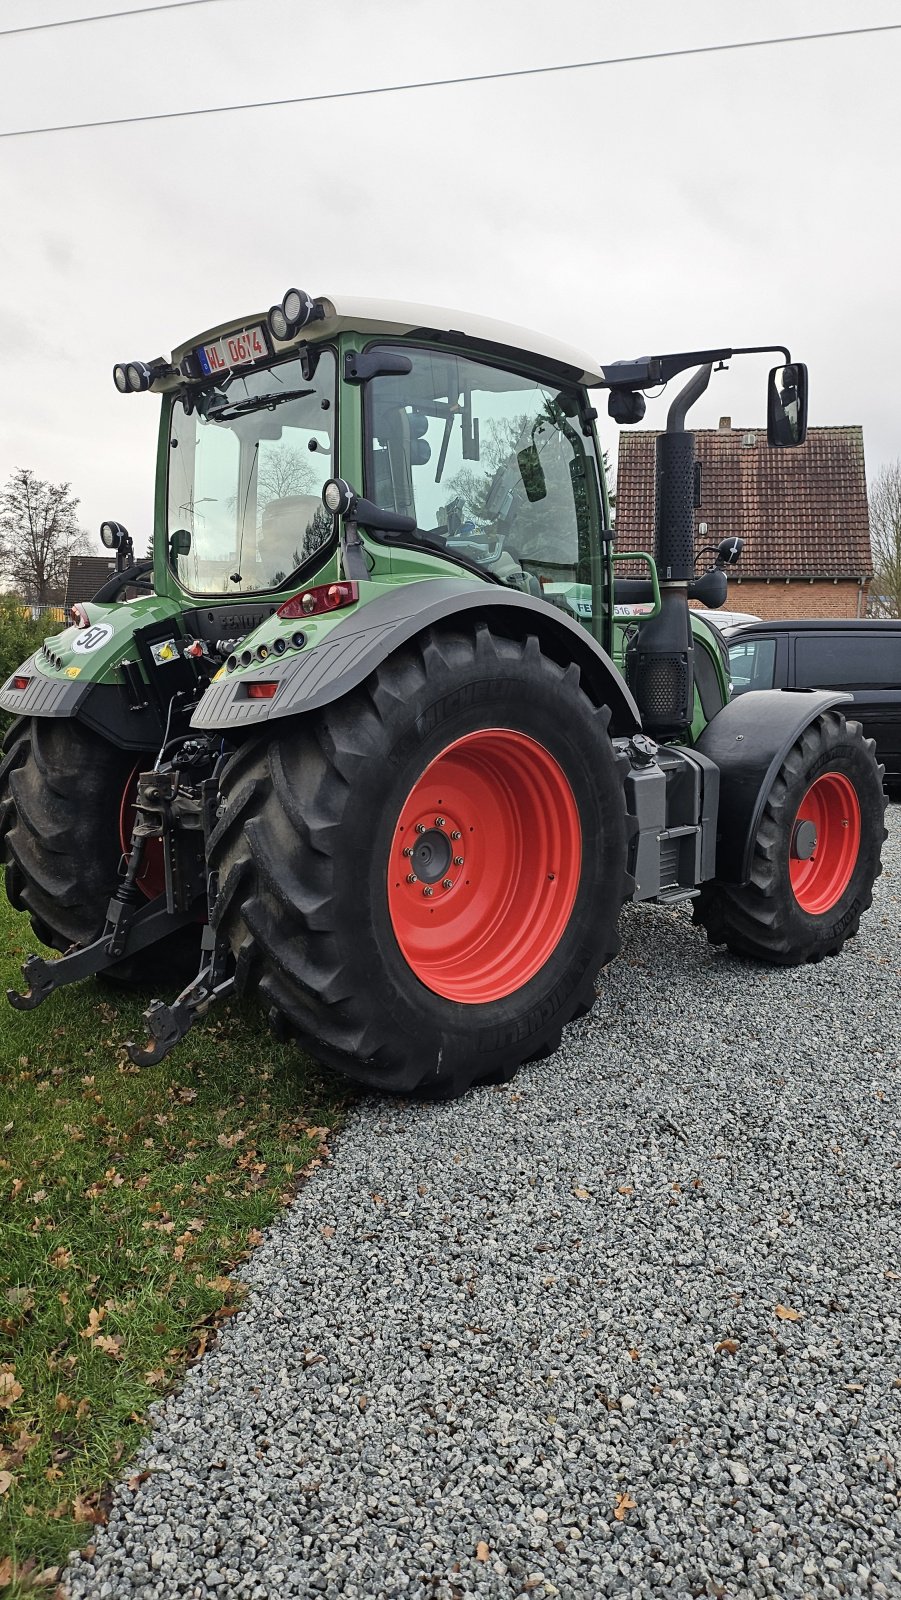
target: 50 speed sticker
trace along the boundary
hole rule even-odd
[[[87,653],[98,648],[107,642],[113,636],[114,628],[109,624],[94,624],[76,635],[71,644],[71,648],[77,653]]]

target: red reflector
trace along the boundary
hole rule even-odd
[[[254,699],[268,699],[274,697],[278,686],[276,682],[251,682],[246,685],[246,690],[247,698]]]
[[[359,596],[358,582],[350,580],[345,580],[331,584],[315,586],[300,592],[281,605],[277,613],[281,618],[293,619],[319,615],[357,603]]]
[[[29,676],[15,675],[11,681],[10,687],[14,690],[20,691],[24,690],[29,686],[31,679]]]

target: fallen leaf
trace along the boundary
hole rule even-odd
[[[124,1341],[122,1335],[98,1335],[94,1341],[94,1348],[99,1349],[115,1359],[120,1359],[121,1347]]]
[[[634,1361],[640,1359],[640,1351],[636,1348],[630,1348],[627,1352],[630,1359]]]
[[[854,1393],[863,1393],[866,1385],[858,1383],[848,1383],[843,1386],[847,1392]]]
[[[634,1191],[632,1186],[626,1185],[617,1187],[617,1193],[624,1196],[631,1195]]]
[[[722,1340],[715,1345],[715,1351],[725,1353],[729,1355],[735,1355],[739,1347],[739,1341],[730,1337]]]
[[[0,1371],[0,1408],[9,1408],[21,1397],[23,1391],[22,1385],[15,1379],[15,1370],[14,1366],[8,1369]]]
[[[361,1412],[364,1412],[368,1404],[368,1398],[365,1394],[361,1394],[358,1398],[358,1407]]]
[[[144,1374],[144,1381],[151,1387],[156,1387],[166,1381],[166,1374],[164,1370],[159,1369],[149,1371]]]
[[[83,1398],[77,1405],[75,1413],[76,1419],[81,1420],[90,1413],[91,1405],[91,1401],[87,1398]]]
[[[381,1194],[373,1193],[371,1197],[374,1204],[379,1206],[384,1204],[384,1198]]]
[[[40,1188],[31,1195],[31,1203],[38,1204],[47,1198],[48,1192],[46,1189]]]
[[[207,1280],[207,1286],[212,1289],[224,1294],[229,1294],[236,1286],[234,1280],[224,1275],[220,1275]]]
[[[14,1572],[12,1560],[10,1557],[2,1557],[0,1560],[0,1590],[12,1584]]]
[[[484,1540],[477,1542],[476,1551],[476,1559],[481,1562],[488,1562],[490,1555],[490,1550],[488,1544]]]
[[[64,1393],[57,1393],[54,1404],[57,1412],[64,1413],[72,1409],[73,1405],[72,1399]]]
[[[0,1496],[5,1495],[13,1484],[14,1479],[11,1473],[4,1470],[0,1470]]]
[[[35,1299],[33,1291],[29,1288],[24,1286],[11,1288],[6,1291],[6,1300],[13,1308],[21,1314],[25,1314],[34,1307]]]
[[[151,1472],[144,1470],[130,1476],[127,1482],[127,1487],[131,1492],[135,1492],[138,1487],[145,1481],[151,1477]]]
[[[74,1521],[88,1521],[94,1523],[102,1523],[106,1521],[106,1514],[97,1504],[98,1499],[97,1494],[83,1497],[77,1493],[72,1501],[71,1514]]]
[[[89,1317],[88,1326],[80,1331],[80,1337],[94,1339],[99,1334],[101,1325],[106,1315],[106,1307],[92,1308],[89,1313]]]
[[[62,1569],[58,1566],[44,1568],[35,1574],[29,1574],[29,1581],[32,1588],[48,1588],[58,1582]]]
[[[217,1139],[217,1143],[221,1148],[229,1150],[234,1148],[245,1136],[245,1130],[239,1129],[233,1135],[220,1134]]]
[[[616,1502],[614,1508],[614,1518],[618,1521],[624,1521],[629,1511],[636,1509],[637,1503],[628,1493],[618,1493],[616,1497]]]
[[[255,1246],[261,1244],[264,1236],[261,1231],[257,1229],[250,1229],[247,1238],[249,1245]]]
[[[63,1269],[69,1267],[72,1262],[72,1253],[67,1247],[60,1245],[52,1253],[49,1259],[51,1266],[58,1269]]]
[[[320,1228],[320,1232],[324,1238],[332,1238],[335,1234],[335,1227],[326,1225]]]
[[[803,1313],[795,1309],[779,1304],[774,1307],[776,1316],[781,1320],[796,1321],[802,1320]]]
[[[62,1470],[55,1466],[50,1466],[45,1471],[44,1475],[47,1482],[52,1483],[60,1480],[63,1476]]]

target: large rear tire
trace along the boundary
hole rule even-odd
[[[431,632],[384,663],[363,686],[338,703],[244,747],[222,775],[225,809],[210,840],[210,864],[220,883],[214,918],[235,953],[240,988],[257,993],[277,1027],[294,1032],[311,1055],[376,1088],[454,1095],[476,1082],[506,1080],[522,1062],[555,1050],[565,1024],[594,1004],[596,974],[618,949],[617,920],[625,891],[626,827],[622,777],[607,731],[609,713],[588,701],[574,665],[565,670],[541,654],[537,640],[509,641],[482,627],[471,633]]]
[[[734,954],[789,967],[838,955],[846,941],[857,932],[861,917],[872,902],[874,881],[881,871],[881,847],[885,838],[883,768],[876,762],[874,741],[864,739],[859,723],[847,721],[835,710],[816,717],[791,748],[770,788],[754,843],[750,882],[741,886],[705,882],[693,906],[694,921],[705,927],[710,944],[725,944]]]
[[[33,931],[40,941],[58,951],[89,943],[102,932],[108,903],[116,884],[122,850],[121,817],[136,760],[74,720],[36,718],[15,723],[7,734],[0,769],[0,858],[4,864],[6,893],[12,907],[29,915]],[[196,969],[199,955],[200,928],[181,929],[172,939],[117,963],[103,974],[119,984],[147,987],[160,982],[179,983]]]

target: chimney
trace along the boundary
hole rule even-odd
[[[719,430],[731,430],[732,425],[731,416],[721,416],[719,420]]]

